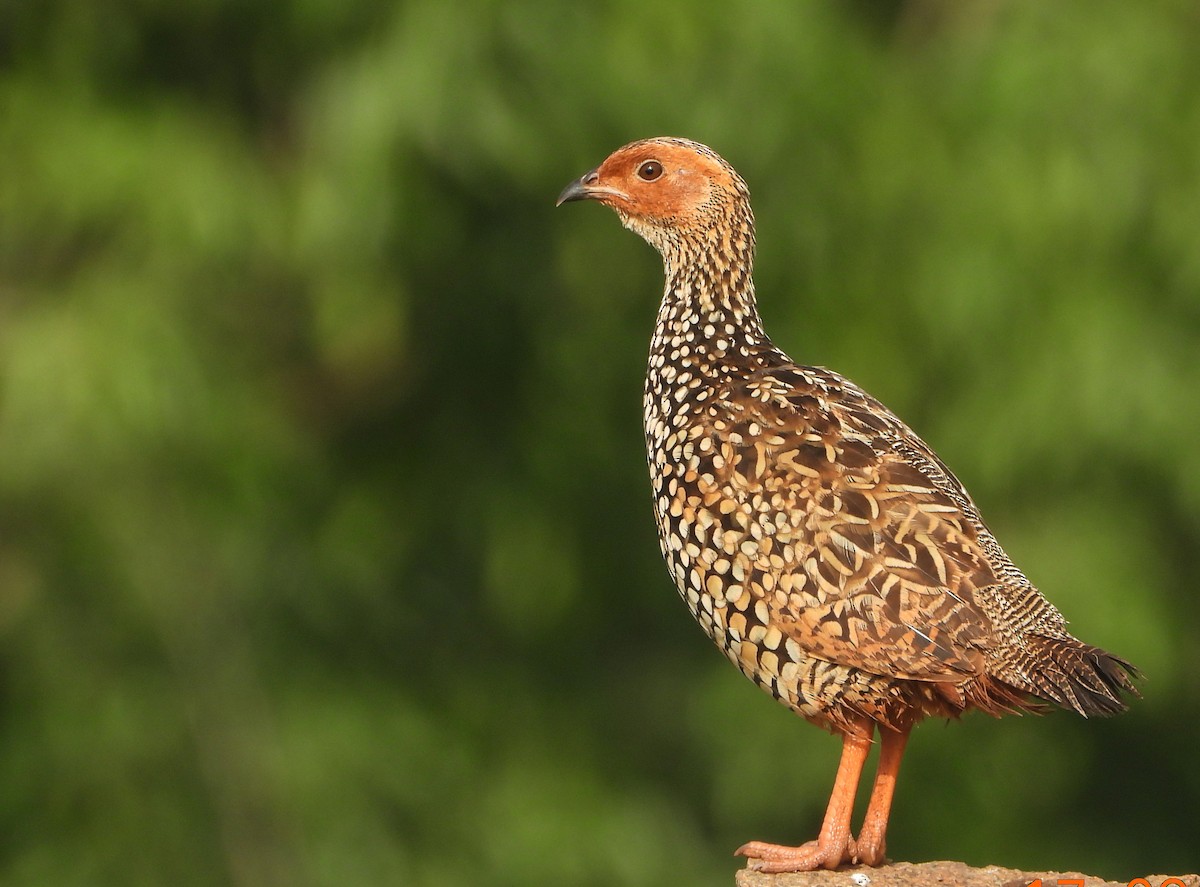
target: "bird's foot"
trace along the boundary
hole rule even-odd
[[[854,839],[847,835],[844,841],[829,841],[823,844],[819,841],[811,841],[796,847],[753,841],[744,844],[735,851],[735,855],[747,857],[747,868],[764,873],[805,872],[822,868],[830,870],[855,860],[857,853]]]

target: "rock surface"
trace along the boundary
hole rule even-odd
[[[1026,872],[994,866],[974,868],[960,862],[941,861],[918,864],[897,863],[876,868],[846,867],[835,871],[777,874],[763,874],[744,869],[737,872],[736,887],[940,887],[1029,887],[1040,878],[1042,887],[1200,887],[1200,875],[1192,874],[1178,876],[1147,875],[1125,881],[1111,881],[1075,872]]]

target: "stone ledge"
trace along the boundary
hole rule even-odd
[[[1111,881],[1075,872],[1026,872],[994,866],[974,868],[960,862],[940,861],[917,864],[895,863],[875,868],[847,867],[834,871],[776,874],[764,874],[744,869],[736,874],[736,887],[939,887],[1028,887],[1037,879],[1041,879],[1043,887],[1147,887],[1200,887],[1200,875],[1192,874],[1178,876],[1146,875],[1126,881]]]

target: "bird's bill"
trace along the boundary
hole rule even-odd
[[[579,179],[571,182],[565,187],[556,200],[556,207],[568,202],[589,199],[595,199],[604,202],[609,198],[626,198],[625,194],[615,189],[599,185],[599,171],[594,169],[585,174]]]

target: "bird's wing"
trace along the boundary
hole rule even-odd
[[[823,370],[791,366],[762,370],[732,384],[719,400],[724,418],[710,426],[715,451],[714,482],[748,518],[745,530],[756,542],[739,549],[741,571],[764,604],[771,623],[811,656],[874,673],[909,679],[958,682],[983,672],[984,651],[993,632],[992,623],[976,601],[973,591],[1000,583],[978,536],[983,526],[967,493],[934,453],[894,415],[847,380]]]

